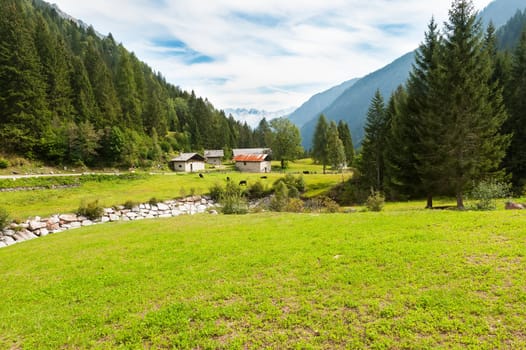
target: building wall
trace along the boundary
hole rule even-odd
[[[215,165],[222,165],[222,159],[220,158],[208,158],[207,161],[208,164]]]
[[[259,173],[270,173],[271,171],[271,162],[267,161],[262,161],[264,162],[236,162],[236,168],[242,172]]]
[[[205,169],[205,165],[204,162],[196,161],[189,161],[187,162],[172,162],[173,166],[173,170],[177,172],[192,172],[201,171]]]

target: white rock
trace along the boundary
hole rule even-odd
[[[151,205],[150,210],[157,211],[158,209],[157,205]]]
[[[104,216],[102,217],[101,218],[101,223],[106,223],[110,221],[110,218],[108,216]]]
[[[4,236],[12,236],[14,235],[16,231],[7,229],[8,230],[4,230],[3,233]]]
[[[151,205],[149,203],[145,203],[144,205],[144,209],[149,210],[151,209]]]
[[[137,213],[133,212],[127,212],[125,216],[131,219],[133,219],[137,217],[138,215]]]
[[[89,226],[93,225],[93,221],[89,220],[83,220],[81,224],[83,226]]]
[[[112,222],[121,220],[120,219],[120,216],[119,216],[115,214],[110,214],[109,216],[109,220]]]
[[[163,203],[158,203],[157,206],[160,211],[165,211],[170,210],[169,206]]]
[[[208,203],[207,199],[203,198],[201,200],[201,204],[203,205],[207,205]]]
[[[107,214],[113,214],[115,212],[113,208],[104,208],[104,213]]]
[[[29,225],[29,229],[32,231],[35,231],[39,229],[44,228],[48,225],[46,224],[48,223],[39,221],[33,220],[35,221],[30,221]]]
[[[156,217],[150,214],[149,214],[145,216],[145,219],[153,219]]]
[[[210,213],[212,215],[218,215],[218,212],[215,210],[211,210]]]
[[[163,214],[159,215],[159,218],[170,218],[173,216],[170,214]]]
[[[171,215],[175,217],[176,216],[182,215],[181,214],[181,212],[179,210],[175,209],[171,211]]]
[[[16,243],[16,241],[13,237],[7,236],[5,237],[3,237],[2,240],[7,246],[12,245]]]
[[[59,216],[59,218],[60,220],[65,222],[68,223],[77,221],[77,216],[73,214],[63,214]]]
[[[8,245],[2,241],[0,241],[0,248],[6,247]]]
[[[49,230],[45,228],[43,228],[41,229],[36,232],[38,236],[43,237],[48,235],[49,234]]]
[[[207,206],[205,205],[200,205],[198,206],[197,207],[197,211],[198,213],[202,213],[206,212],[207,208]]]
[[[145,209],[145,205],[144,204],[140,204],[139,207],[139,209]]]
[[[70,229],[74,229],[82,227],[82,226],[81,222],[75,221],[76,222],[72,222],[68,225],[70,225]]]

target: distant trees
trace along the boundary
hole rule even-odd
[[[328,122],[325,116],[321,114],[318,119],[313,138],[311,154],[314,160],[323,166],[323,172],[325,173],[327,164],[336,170],[346,165],[350,165],[354,158],[354,148],[349,128],[345,122],[341,121],[336,125],[335,121]]]

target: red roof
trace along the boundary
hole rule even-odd
[[[259,162],[266,161],[269,156],[268,154],[242,154],[234,157],[234,161],[237,162]]]

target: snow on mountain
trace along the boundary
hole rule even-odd
[[[241,121],[246,123],[253,128],[257,127],[260,121],[265,118],[269,121],[278,118],[282,117],[286,117],[292,113],[296,108],[292,107],[293,108],[282,109],[284,110],[272,111],[261,110],[250,108],[251,109],[243,108],[228,108],[224,110],[224,111],[227,116],[232,115],[236,120]]]

